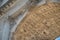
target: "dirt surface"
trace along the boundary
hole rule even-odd
[[[60,36],[60,3],[47,3],[49,4],[44,4],[44,5],[32,8],[28,13],[30,14],[27,14],[27,15],[18,26],[16,30],[13,34],[12,40],[53,40],[57,37]]]

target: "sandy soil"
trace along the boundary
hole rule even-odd
[[[49,4],[45,4],[41,6],[35,7],[33,7],[28,13],[30,14],[27,14],[27,15],[18,26],[16,30],[13,34],[12,40],[53,40],[60,35],[60,3],[47,3]]]

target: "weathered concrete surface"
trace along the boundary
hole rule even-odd
[[[1,4],[0,7],[5,4],[8,0],[1,0]]]
[[[1,18],[0,19],[1,19],[0,22],[0,40],[8,40],[9,36],[10,28],[9,19],[8,21],[8,16],[10,16],[23,6],[27,1],[28,0],[17,0],[17,2],[14,6],[14,8],[13,6],[10,10],[9,9],[7,13],[6,11],[6,14]]]

